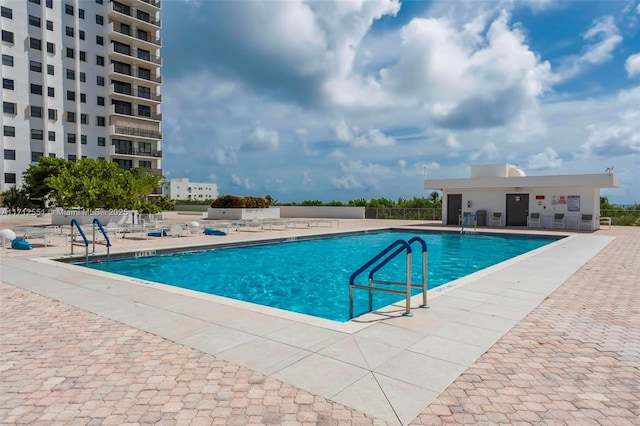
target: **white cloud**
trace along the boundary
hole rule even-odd
[[[243,189],[248,190],[252,189],[252,186],[249,179],[247,178],[242,178],[236,174],[234,172],[231,176],[233,184]]]
[[[559,158],[558,154],[553,148],[547,147],[544,151],[530,156],[529,155],[527,168],[533,170],[540,170],[557,168],[561,167],[563,163],[561,158]]]
[[[640,53],[635,53],[637,54],[630,55],[627,59],[625,63],[625,68],[629,77],[635,77],[640,75]]]
[[[352,174],[347,176],[335,177],[331,178],[331,184],[334,188],[342,190],[347,190],[360,189],[364,186],[358,181],[356,179]]]
[[[341,167],[342,171],[351,173],[356,174],[361,174],[377,176],[383,176],[391,174],[391,169],[387,167],[375,164],[370,163],[366,164],[360,161],[350,161],[347,163],[341,163]]]
[[[473,162],[480,159],[492,160],[498,157],[499,153],[497,146],[493,143],[488,143],[483,146],[477,151],[471,154],[469,157]]]
[[[331,151],[330,156],[334,158],[340,159],[345,158],[345,156],[344,152],[338,149]]]
[[[332,128],[335,137],[337,141],[347,143],[355,147],[371,148],[378,147],[391,146],[396,143],[395,139],[386,135],[378,129],[370,128],[362,132],[356,127],[350,128],[344,120],[341,120],[340,122],[333,124]]]
[[[236,152],[232,149],[214,148],[211,156],[213,161],[218,165],[232,165],[238,163]]]
[[[353,142],[353,135],[350,129],[344,119],[339,122],[332,125],[333,129],[336,140],[340,142]]]
[[[259,121],[253,130],[249,134],[245,143],[242,147],[243,150],[268,151],[272,151],[278,149],[279,139],[279,135],[278,131],[265,129]]]
[[[615,49],[622,41],[622,36],[620,36],[618,29],[612,16],[606,16],[594,22],[587,32],[583,36],[586,41],[592,42],[581,56],[581,61],[592,64],[600,64],[609,60],[612,58],[612,54]]]

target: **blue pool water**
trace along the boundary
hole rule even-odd
[[[425,240],[428,250],[428,288],[430,289],[555,241],[557,237],[544,238],[504,237],[480,235],[460,235],[455,233],[385,231],[361,234],[197,251],[156,256],[90,263],[90,268],[269,306],[343,322],[349,320],[349,278],[351,274],[394,241],[418,236]],[[376,279],[404,282],[406,275],[406,256],[400,255],[376,274]],[[413,283],[421,283],[422,258],[419,244],[413,244]],[[362,314],[369,308],[367,291],[355,290],[354,315]],[[377,292],[374,296],[374,310],[402,299],[403,296]],[[356,283],[366,284],[366,272]]]

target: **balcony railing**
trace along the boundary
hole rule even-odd
[[[161,7],[161,3],[160,0],[142,0],[142,1],[155,7],[159,8]]]
[[[132,48],[129,46],[120,46],[122,45],[111,43],[111,49],[113,52],[136,58],[159,65],[161,65],[162,61],[160,57],[149,53],[146,51],[140,49]]]
[[[113,11],[129,16],[136,19],[150,24],[159,27],[161,26],[161,20],[154,17],[150,16],[145,12],[131,7],[127,8],[122,8],[117,4],[111,1],[112,9]],[[151,1],[147,3],[152,4]]]
[[[115,125],[114,133],[127,135],[131,136],[135,136],[154,139],[162,139],[162,133],[158,131],[136,128]]]
[[[118,22],[112,22],[111,25],[113,31],[122,34],[144,41],[154,44],[161,47],[161,39],[151,35],[147,33],[141,33],[132,29],[128,27],[124,27]]]
[[[136,108],[129,107],[120,105],[112,105],[112,113],[120,114],[129,116],[145,118],[158,121],[162,121],[162,114],[153,113],[144,109]]]
[[[138,68],[133,66],[129,67],[116,66],[116,64],[112,64],[111,69],[112,72],[116,73],[146,80],[161,84],[162,82],[162,77],[160,76]]]
[[[126,155],[139,156],[161,158],[162,156],[162,150],[138,150],[133,148],[113,146],[113,154]]]
[[[157,102],[162,102],[162,96],[157,94],[149,93],[143,90],[138,87],[136,91],[132,86],[123,86],[119,85],[111,84],[111,88],[110,93],[117,93],[140,98]]]

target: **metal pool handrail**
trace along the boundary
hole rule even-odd
[[[427,248],[426,244],[422,238],[416,236],[411,238],[408,242],[403,240],[397,240],[391,244],[353,273],[350,278],[350,318],[353,319],[353,299],[354,289],[361,289],[368,290],[369,294],[369,311],[373,311],[373,291],[380,291],[395,294],[406,294],[406,301],[405,316],[411,316],[410,308],[411,288],[421,288],[423,295],[423,304],[419,306],[422,308],[428,308],[427,301]],[[374,274],[399,254],[406,251],[407,257],[407,274],[405,282],[399,282],[380,280],[374,280]],[[419,285],[411,283],[411,267],[412,251],[411,244],[418,241],[422,247],[423,262],[422,271],[422,284]],[[368,285],[361,285],[354,283],[357,276],[375,264],[375,266],[370,270],[368,278]],[[405,290],[397,290],[389,288],[374,286],[374,284],[405,286]],[[397,249],[392,253],[388,254],[395,248]]]
[[[85,234],[81,228],[77,220],[76,218],[72,219],[70,223],[71,229],[71,253],[73,256],[74,238],[74,225],[78,230],[84,241],[85,245],[85,260],[87,265],[88,263],[88,250],[89,242]]]
[[[477,217],[475,213],[468,213],[465,217],[460,232],[460,234],[463,234],[464,230],[468,223],[470,217],[473,217],[474,219],[474,232],[477,232]]]
[[[107,264],[109,264],[110,260],[110,249],[111,245],[110,240],[107,233],[103,227],[101,223],[98,218],[94,218],[92,222],[93,224],[93,253],[95,253],[96,235],[96,224],[105,238],[106,242],[107,252]]]

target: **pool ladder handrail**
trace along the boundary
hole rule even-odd
[[[95,255],[96,235],[96,224],[106,241],[107,253],[107,265],[110,261],[110,249],[111,245],[110,240],[106,231],[98,218],[94,218],[92,222],[93,226],[92,228],[93,232],[93,252]]]
[[[354,290],[359,289],[368,290],[369,294],[369,312],[373,311],[373,292],[378,291],[395,294],[404,294],[406,297],[404,316],[412,316],[410,301],[412,288],[418,288],[422,289],[423,301],[421,308],[428,308],[427,299],[427,246],[425,242],[422,238],[415,236],[407,241],[403,240],[396,240],[353,273],[350,277],[349,288],[350,286],[350,319],[353,319],[353,308]],[[406,252],[407,270],[407,276],[405,282],[398,282],[374,279],[374,275],[378,271],[394,258],[402,252]],[[411,271],[412,265],[412,249],[411,244],[415,242],[420,242],[422,250],[422,284],[412,284],[411,279],[412,275]],[[371,269],[368,275],[368,285],[355,284],[356,277],[371,267]],[[374,286],[374,284],[401,286],[405,286],[405,290],[397,290],[389,288]],[[394,249],[394,253],[388,254]]]
[[[74,225],[78,230],[84,241],[85,247],[85,261],[88,266],[88,258],[89,242],[84,232],[80,226],[78,221],[75,218],[70,221],[71,233],[70,237],[71,241],[71,255],[73,255],[74,242],[75,238],[74,231]]]
[[[477,231],[477,217],[476,213],[468,213],[465,217],[460,232],[461,236],[464,232],[465,228],[467,225],[470,217],[473,217],[474,231],[475,234]]]

